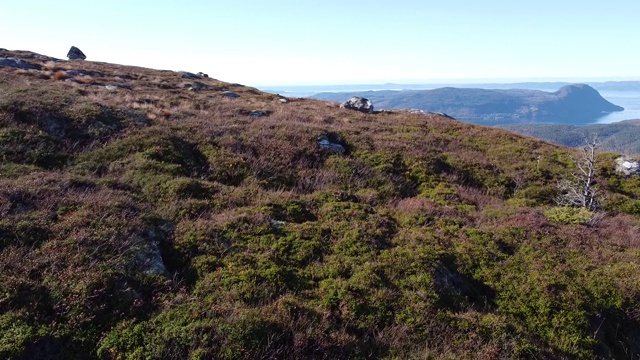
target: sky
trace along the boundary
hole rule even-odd
[[[87,56],[87,60],[182,71],[204,72],[220,80],[254,86],[448,82],[640,80],[640,0],[380,0],[248,0],[174,1],[166,0],[52,1],[31,0],[27,1],[1,1],[0,6],[3,31],[0,37],[0,47],[12,50],[27,50],[64,59],[71,45],[78,46]]]

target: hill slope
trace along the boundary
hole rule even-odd
[[[426,358],[635,358],[640,352],[640,186],[637,178],[627,179],[613,173],[612,154],[599,154],[597,179],[608,198],[601,204],[607,215],[598,221],[588,221],[593,214],[555,206],[556,183],[574,169],[571,150],[497,129],[467,124],[434,115],[394,113],[366,114],[340,109],[333,103],[305,99],[282,102],[278,96],[200,76],[95,62],[53,61],[28,52],[0,52],[0,57],[16,57],[35,66],[30,71],[0,66],[0,359],[240,359],[277,358],[303,359]],[[331,152],[317,142],[321,136],[344,147],[345,153]]]
[[[624,110],[623,108],[613,104],[602,98],[596,90],[585,84],[566,85],[553,93],[535,90],[518,90],[454,88],[450,87],[432,90],[404,91],[373,91],[357,93],[323,93],[314,95],[312,98],[335,101],[343,101],[354,95],[365,97],[373,101],[376,108],[409,109],[419,109],[427,111],[446,113],[457,119],[480,124],[493,125],[526,122],[542,122],[549,121],[578,124],[586,122],[605,113]]]

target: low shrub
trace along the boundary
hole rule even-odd
[[[594,213],[584,208],[569,207],[565,206],[563,207],[554,207],[547,210],[544,213],[545,216],[550,222],[558,224],[585,224],[589,222],[594,215]]]

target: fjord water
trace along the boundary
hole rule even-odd
[[[604,115],[596,119],[593,123],[605,124],[618,122],[620,121],[634,119],[640,119],[640,92],[636,91],[600,91],[600,93],[605,99],[614,104],[624,107],[624,111],[616,112]]]

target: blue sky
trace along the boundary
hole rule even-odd
[[[28,1],[3,1],[0,5],[3,29],[0,46],[11,50],[24,49],[64,59],[71,44],[80,47],[90,60],[175,70],[202,71],[221,80],[256,86],[292,84],[335,84],[401,82],[564,80],[570,81],[640,79],[640,20],[640,0],[484,0],[367,0],[279,0],[171,1],[167,0],[49,1],[32,0]]]

